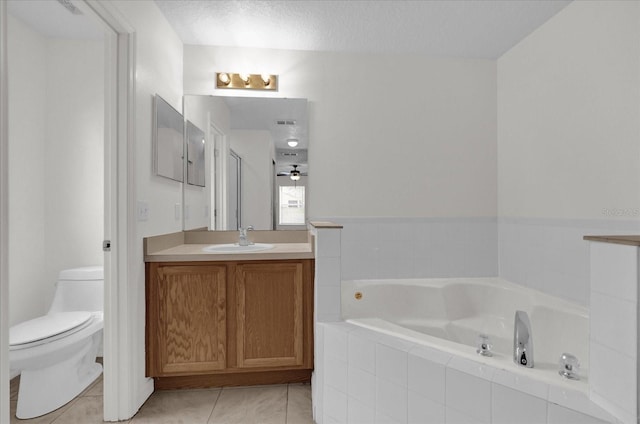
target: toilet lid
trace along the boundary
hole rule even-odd
[[[10,328],[10,346],[24,344],[48,338],[70,330],[82,325],[90,319],[92,315],[89,311],[75,311],[73,312],[63,312],[50,314],[27,321],[16,325]]]

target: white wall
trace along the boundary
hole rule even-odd
[[[214,71],[265,69],[280,75],[279,93],[269,93],[264,96],[308,98],[310,118],[309,129],[310,138],[309,159],[310,179],[308,206],[310,217],[351,216],[435,217],[444,216],[496,216],[496,63],[489,60],[440,59],[400,55],[346,54],[186,45],[184,49],[184,90],[189,94],[249,95],[215,89]],[[419,76],[421,83],[384,83],[389,75]],[[397,173],[402,178],[389,178]],[[353,171],[345,178],[347,170]]]
[[[131,376],[132,392],[136,394],[137,399],[129,399],[129,404],[134,410],[140,407],[153,390],[153,386],[144,376],[145,365],[144,330],[145,315],[143,237],[182,231],[182,216],[175,218],[175,204],[182,205],[182,183],[153,175],[152,168],[152,113],[153,97],[157,93],[180,112],[182,101],[182,66],[183,48],[182,43],[155,4],[150,1],[121,1],[111,2],[121,13],[135,30],[136,53],[135,58],[135,156],[129,159],[135,161],[134,190],[136,200],[147,200],[149,207],[149,220],[130,222],[130,231],[135,232],[138,248],[129,253],[129,305],[119,305],[127,309],[131,333],[119,337],[128,337],[136,343],[130,359],[135,365],[130,368],[139,370],[139,375]]]
[[[57,40],[53,39],[47,42],[46,134],[44,145],[45,160],[45,210],[46,282],[52,291],[51,282],[56,281],[60,269],[103,264],[102,241],[104,237],[104,47],[102,41]]]
[[[135,29],[136,33],[136,145],[135,153],[136,173],[136,192],[141,200],[146,200],[149,205],[149,220],[136,222],[137,232],[141,239],[146,236],[169,233],[182,230],[182,215],[176,220],[174,204],[182,205],[182,183],[154,175],[152,168],[152,125],[153,97],[158,94],[178,111],[182,113],[182,43],[159,10],[152,1],[117,1],[113,2]],[[142,260],[142,250],[137,257]],[[145,281],[142,274],[139,281]],[[141,263],[140,272],[144,271]]]
[[[45,242],[45,156],[46,112],[46,41],[21,21],[8,15],[8,83],[11,88],[8,93],[9,121],[9,265],[10,326],[44,313],[51,299],[45,284],[46,267]]]
[[[103,235],[103,55],[102,42],[46,39],[14,17],[10,17],[9,25],[10,59],[9,80],[10,87],[10,209],[10,324],[14,324],[46,313],[52,298],[55,282],[61,269],[102,263],[101,243]]]
[[[572,3],[498,60],[498,188],[500,275],[512,281],[588,305],[589,301],[589,262],[588,244],[581,239],[584,234],[628,233],[640,230],[640,88],[640,3],[625,1],[591,1]]]
[[[604,211],[614,209],[629,210],[640,207],[640,119],[640,27],[638,21],[640,6],[638,2],[616,1],[574,2],[498,60],[498,129],[499,211],[501,216],[519,216],[553,218],[610,218]]]
[[[229,147],[242,158],[241,167],[241,226],[246,227],[251,225],[257,230],[266,230],[272,228],[272,209],[273,171],[272,162],[275,154],[273,141],[269,131],[261,130],[232,130],[229,135]]]

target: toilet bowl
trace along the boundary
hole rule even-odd
[[[102,372],[102,365],[96,362],[96,357],[102,346],[103,328],[103,267],[85,267],[61,271],[57,282],[53,301],[46,315],[16,325],[10,328],[10,350],[9,354],[11,374],[21,374],[16,413],[17,418],[26,419],[40,416],[59,408],[73,399],[90,385]]]

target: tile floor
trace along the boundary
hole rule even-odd
[[[156,391],[146,402],[135,416],[125,423],[136,424],[152,423],[157,424],[283,424],[313,424],[311,409],[311,390],[309,384],[280,385],[218,388],[194,390]],[[11,381],[11,424],[86,424],[103,423],[102,376],[96,382],[70,403],[44,416],[29,420],[18,420],[15,415],[19,377]]]

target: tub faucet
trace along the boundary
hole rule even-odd
[[[254,228],[251,224],[247,227],[240,227],[239,230],[239,243],[238,241],[239,246],[247,246],[253,244],[247,238],[247,231],[250,230],[254,230]]]
[[[530,368],[533,368],[534,364],[533,353],[533,343],[530,320],[526,312],[522,311],[516,311],[514,323],[514,348],[513,352],[514,360],[516,364]]]

